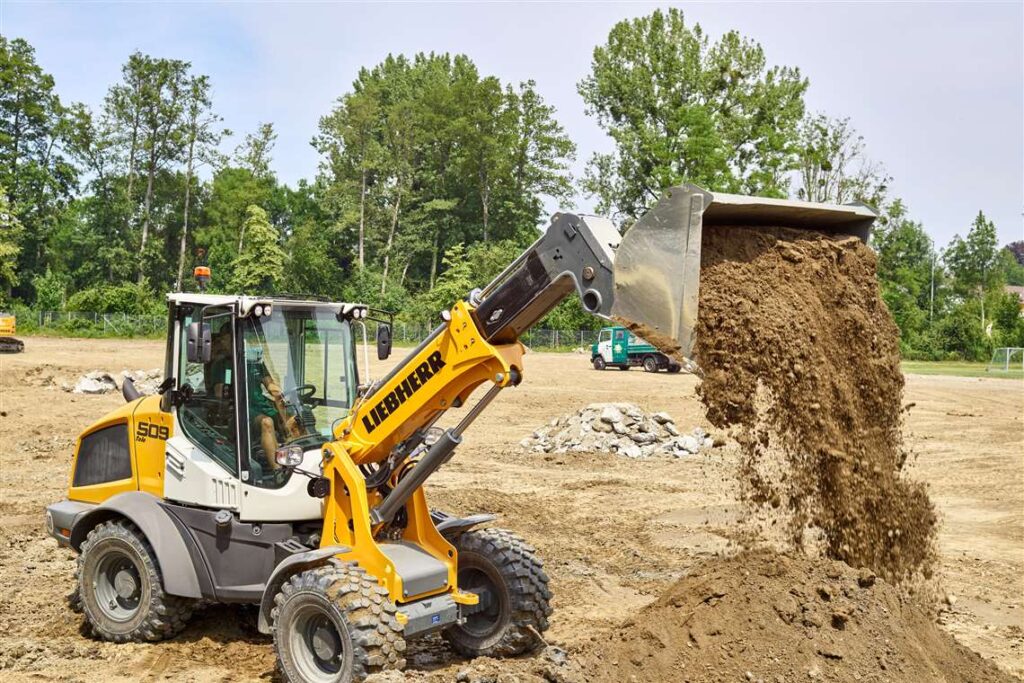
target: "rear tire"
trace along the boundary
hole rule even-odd
[[[675,374],[680,372],[682,368],[681,365],[672,364],[668,366],[667,371],[670,373]]]
[[[606,362],[602,356],[596,356],[592,359],[592,363],[595,370],[602,371],[606,369]]]
[[[272,616],[274,627],[274,642],[278,665],[286,680],[295,683],[361,682],[371,674],[387,670],[401,670],[405,667],[403,628],[396,618],[396,607],[388,598],[388,591],[357,565],[334,562],[293,575],[276,595]]]
[[[456,542],[458,553],[458,583],[460,590],[475,592],[482,596],[480,605],[466,608],[466,622],[443,630],[443,636],[459,654],[469,657],[507,657],[519,655],[534,649],[543,642],[538,636],[548,628],[548,617],[552,612],[550,605],[551,593],[548,587],[548,578],[533,548],[512,532],[499,529],[484,529],[465,532]]]
[[[619,370],[626,371],[630,370],[631,366],[627,364],[628,365],[621,365],[619,366]]]
[[[172,637],[184,629],[195,605],[192,600],[169,595],[163,590],[162,577],[152,548],[140,530],[132,523],[123,519],[101,523],[91,530],[82,545],[78,561],[78,588],[69,600],[73,610],[78,602],[96,636],[114,642],[157,641]]]
[[[655,357],[650,355],[644,357],[643,362],[643,367],[646,372],[654,373],[658,371],[658,365],[657,361]]]

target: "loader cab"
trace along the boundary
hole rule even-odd
[[[176,428],[167,443],[167,470],[164,497],[178,502],[237,510],[243,520],[290,521],[320,517],[320,501],[303,493],[309,480],[276,462],[275,452],[290,451],[302,470],[319,472],[322,446],[333,438],[334,427],[348,414],[356,399],[359,382],[357,363],[359,340],[365,341],[365,306],[325,302],[177,293],[169,297],[170,318],[166,376],[172,378],[163,408],[174,416]]]

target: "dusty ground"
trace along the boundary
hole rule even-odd
[[[502,524],[530,539],[546,562],[556,599],[548,640],[572,652],[596,637],[606,637],[626,618],[634,615],[698,562],[730,550],[737,533],[733,468],[737,455],[732,445],[684,460],[661,458],[635,462],[602,455],[539,455],[522,453],[516,444],[526,433],[554,417],[594,401],[629,400],[650,411],[668,410],[682,429],[707,425],[690,376],[610,371],[599,375],[578,355],[530,354],[524,385],[501,396],[469,431],[457,457],[427,485],[432,504],[460,513],[488,510],[502,515]],[[0,634],[0,676],[5,680],[272,680],[274,665],[271,644],[251,627],[244,609],[214,607],[205,611],[175,640],[155,645],[110,645],[80,636],[79,617],[67,611],[63,598],[72,586],[73,558],[42,532],[42,507],[64,495],[73,440],[78,431],[122,401],[119,395],[92,397],[64,393],[59,384],[91,369],[153,368],[163,363],[160,342],[28,338],[26,354],[0,357]],[[906,401],[913,402],[905,432],[916,455],[912,471],[927,483],[941,515],[939,577],[954,606],[939,619],[959,641],[1021,677],[1024,673],[1024,384],[1012,380],[909,376]],[[436,641],[414,649],[410,667],[452,679],[464,665]]]

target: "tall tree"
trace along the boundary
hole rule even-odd
[[[246,134],[242,143],[236,148],[234,162],[236,166],[246,169],[254,179],[262,179],[271,176],[270,164],[272,160],[271,153],[276,142],[277,136],[272,123],[259,123],[255,132]]]
[[[979,211],[965,239],[956,234],[945,253],[945,261],[955,279],[956,287],[963,296],[976,296],[980,302],[980,316],[982,331],[986,329],[985,294],[1000,284],[1001,270],[997,267],[999,258],[997,236],[994,223],[986,218],[983,212]]]
[[[798,146],[799,164],[798,172],[800,184],[795,194],[798,198],[805,201],[842,204],[854,201],[861,201],[880,209],[890,179],[881,166],[871,161],[866,157],[863,137],[851,126],[848,118],[834,119],[822,114],[805,117],[800,125]]]
[[[250,180],[259,187],[264,187],[275,184],[274,177],[270,169],[271,155],[277,136],[271,123],[260,123],[257,128],[256,132],[247,134],[242,144],[237,147],[235,153],[235,162],[238,167],[248,172]],[[238,238],[238,252],[242,253],[248,223],[247,219],[241,226]]]
[[[221,117],[212,111],[209,79],[205,76],[194,76],[189,81],[185,96],[184,127],[186,154],[186,167],[183,218],[183,225],[181,233],[175,291],[181,290],[186,253],[189,224],[192,185],[195,169],[200,165],[217,161],[217,148],[222,138],[231,132],[217,128],[222,121]]]
[[[70,125],[65,107],[61,103],[55,91],[53,78],[36,63],[34,50],[25,40],[0,37],[0,186],[4,187],[8,208],[23,227],[17,269],[24,273],[38,273],[44,266],[44,248],[49,235],[59,222],[77,187],[77,173],[65,150]],[[22,285],[29,283],[30,278],[21,278]]]
[[[10,208],[4,187],[0,186],[0,304],[4,303],[10,298],[12,287],[18,283],[18,273],[16,268],[17,258],[21,250],[22,228],[17,218]]]
[[[136,51],[122,68],[122,82],[112,86],[105,101],[105,115],[121,149],[128,178],[127,199],[130,206],[135,206],[133,187],[136,172],[145,173],[146,185],[142,202],[142,222],[138,245],[137,279],[140,284],[144,279],[147,261],[159,257],[159,253],[147,253],[154,214],[154,198],[157,176],[182,158],[184,147],[184,113],[190,64],[180,60],[156,58]]]
[[[282,283],[284,272],[285,254],[279,243],[279,235],[270,223],[267,212],[259,206],[251,205],[247,209],[245,228],[248,238],[244,250],[240,251],[233,265],[233,275],[232,286],[237,292],[274,293],[276,285]]]
[[[674,8],[616,24],[604,44],[594,48],[591,73],[577,85],[588,111],[615,142],[615,153],[594,155],[583,186],[600,200],[600,211],[619,210],[627,219],[638,217],[668,186],[691,181],[712,190],[774,196],[787,195],[787,173],[794,167],[798,125],[804,114],[803,96],[808,84],[795,67],[768,67],[762,46],[732,31],[711,43],[699,25],[688,26],[681,11]]]

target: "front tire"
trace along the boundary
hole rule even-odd
[[[592,363],[595,370],[601,371],[605,370],[606,366],[606,362],[602,356],[596,356],[592,359]]]
[[[194,601],[166,594],[163,588],[162,577],[151,546],[139,529],[128,520],[113,520],[96,525],[82,544],[78,562],[78,585],[75,598],[71,598],[72,608],[78,603],[94,633],[102,639],[115,642],[156,641],[172,637],[185,628],[193,610]]]
[[[652,356],[646,356],[643,360],[643,367],[646,372],[654,373],[658,371],[658,364],[656,358]]]
[[[371,674],[390,669],[402,670],[405,666],[403,628],[396,618],[396,607],[388,598],[388,591],[356,565],[333,561],[329,564],[296,574],[287,581],[276,596],[272,615],[274,626],[274,643],[279,666],[286,680],[296,683],[360,682]]]
[[[499,529],[483,529],[466,532],[457,539],[459,589],[480,594],[480,604],[466,609],[466,623],[449,627],[442,634],[458,653],[468,657],[510,657],[530,651],[541,644],[540,634],[548,628],[548,617],[552,612],[550,605],[551,593],[548,587],[548,578],[533,548],[512,532]]]

